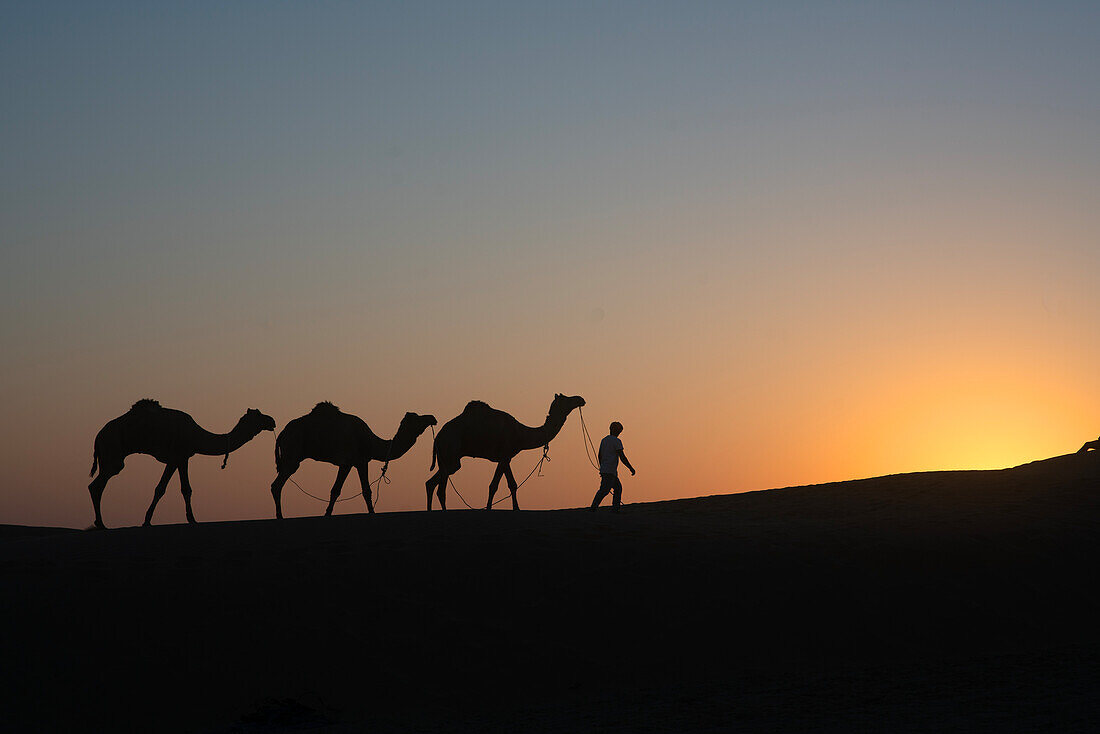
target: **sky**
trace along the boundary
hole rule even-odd
[[[597,443],[615,419],[637,476],[624,481],[627,502],[709,495],[924,470],[1002,468],[1075,450],[1100,432],[1100,240],[1100,5],[1093,3],[694,2],[308,3],[35,3],[0,4],[0,523],[86,527],[93,518],[86,488],[96,431],[144,396],[188,412],[205,428],[225,433],[250,406],[284,423],[329,399],[388,438],[406,411],[435,414],[441,425],[477,398],[537,426],[556,392],[585,397],[584,417]],[[194,457],[190,471],[199,521],[272,517],[273,435],[266,432],[229,457]],[[551,445],[549,464],[519,492],[521,507],[536,509],[585,506],[598,486],[575,413]],[[140,524],[161,468],[151,457],[132,456],[103,496],[108,526]],[[432,446],[427,433],[389,471],[379,510],[422,510]],[[454,484],[474,506],[483,505],[492,465],[467,459]],[[294,478],[315,494],[326,495],[336,468],[308,461]],[[289,516],[320,514],[324,506],[287,485],[283,508]],[[174,479],[155,522],[183,522],[182,502]],[[515,458],[519,478],[539,460],[534,450]],[[365,511],[361,497],[337,505],[341,513]]]

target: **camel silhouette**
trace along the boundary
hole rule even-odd
[[[308,414],[288,422],[276,441],[275,456],[278,475],[271,486],[277,518],[282,519],[281,494],[284,485],[306,458],[337,465],[338,471],[325,515],[331,515],[342,486],[352,467],[356,467],[369,513],[374,513],[368,476],[368,463],[373,460],[388,462],[404,455],[427,428],[437,424],[435,416],[406,413],[393,437],[388,440],[377,437],[366,423],[357,416],[345,413],[330,402],[320,402]]]
[[[265,430],[275,430],[275,420],[255,409],[248,409],[230,432],[223,434],[212,433],[202,428],[186,412],[162,407],[156,400],[144,399],[135,403],[128,412],[108,422],[96,435],[89,490],[95,513],[95,528],[105,528],[101,514],[101,499],[107,482],[122,471],[125,458],[132,454],[147,454],[165,464],[165,469],[157,485],[143,525],[150,526],[156,505],[164,494],[168,483],[174,473],[179,472],[181,491],[185,502],[187,522],[196,523],[191,504],[192,489],[188,478],[188,460],[195,455],[224,455],[223,468],[228,455]]]
[[[1091,450],[1095,451],[1100,452],[1100,437],[1096,440],[1092,441],[1088,441],[1079,449],[1077,453],[1085,453]]]
[[[446,510],[446,487],[450,476],[459,470],[462,457],[485,458],[498,464],[490,484],[486,509],[490,509],[501,478],[506,477],[511,496],[513,510],[519,510],[516,493],[518,486],[509,463],[520,451],[546,446],[559,433],[572,409],[586,405],[582,397],[556,394],[543,424],[538,427],[526,427],[508,413],[493,408],[481,401],[470,401],[460,415],[447,422],[440,430],[435,440],[431,468],[435,469],[438,460],[439,468],[426,483],[427,509],[432,510],[433,489],[438,497],[441,510]]]

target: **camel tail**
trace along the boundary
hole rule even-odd
[[[94,451],[93,456],[93,463],[89,475],[90,477],[95,475],[97,469],[98,461],[98,453]]]

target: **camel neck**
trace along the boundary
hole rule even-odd
[[[399,458],[409,451],[419,436],[412,427],[402,424],[391,439],[377,438],[374,453],[378,460],[387,461]]]
[[[248,431],[242,426],[242,421],[227,433],[219,434],[210,432],[203,429],[200,435],[196,453],[204,455],[225,455],[238,449],[255,435],[248,435]]]
[[[537,448],[546,445],[559,433],[567,418],[568,412],[558,415],[552,414],[548,415],[546,421],[539,427],[526,427],[521,437],[521,450]]]

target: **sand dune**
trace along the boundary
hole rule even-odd
[[[1035,728],[1083,730],[1100,715],[1093,693],[1100,678],[1100,596],[1093,581],[1100,548],[1100,455],[1067,455],[1002,471],[917,473],[830,484],[629,506],[618,515],[582,511],[405,513],[132,528],[98,532],[4,526],[0,530],[3,625],[2,716],[14,731],[509,731],[926,730],[943,726],[989,731]]]

